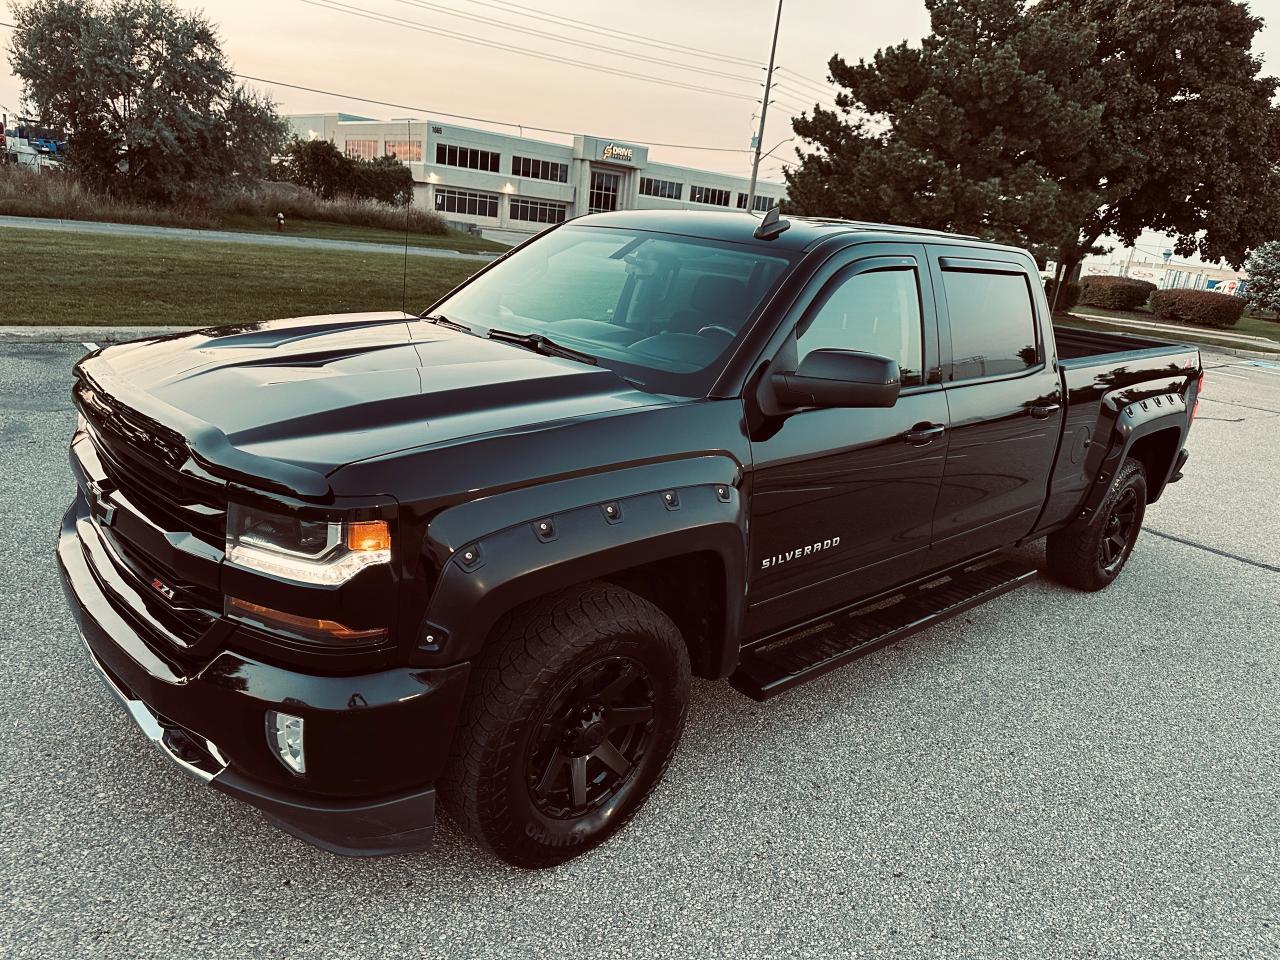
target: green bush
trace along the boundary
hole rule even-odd
[[[1081,296],[1081,284],[1073,282],[1066,282],[1062,286],[1056,307],[1057,312],[1067,312],[1077,305]],[[1054,299],[1055,282],[1051,279],[1045,281],[1045,294],[1051,309],[1055,308]]]
[[[1135,310],[1143,305],[1157,288],[1155,284],[1145,281],[1116,276],[1087,277],[1082,283],[1081,295],[1079,301],[1081,305],[1117,310]]]
[[[1234,326],[1243,313],[1245,302],[1242,298],[1206,290],[1170,289],[1156,291],[1151,298],[1152,313],[1159,319],[1167,321],[1222,328]]]

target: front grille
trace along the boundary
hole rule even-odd
[[[183,580],[153,558],[134,548],[124,538],[111,535],[108,531],[110,543],[126,573],[133,576],[137,591],[149,600],[148,609],[158,622],[185,646],[194,645],[214,623],[220,612],[221,598],[215,591]],[[168,598],[155,587],[157,580],[174,593]]]
[[[159,528],[172,532],[189,532],[211,545],[221,548],[225,541],[226,495],[222,484],[201,478],[192,471],[187,447],[179,436],[81,383],[76,390],[77,405],[92,427],[91,436],[100,461],[109,480]]]
[[[108,489],[113,489],[154,526],[168,533],[188,533],[220,550],[224,546],[226,501],[224,486],[212,478],[205,479],[191,461],[186,444],[180,437],[81,381],[73,391],[77,406],[89,425],[89,436]],[[158,625],[168,643],[181,649],[195,645],[219,619],[222,603],[214,575],[206,585],[185,580],[111,524],[97,528],[111,564],[140,598],[150,622],[122,597],[115,597],[110,589],[104,591],[118,611],[146,634],[154,634]]]

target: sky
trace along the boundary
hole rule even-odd
[[[568,138],[527,129],[538,126],[640,143],[735,148],[740,152],[652,146],[650,159],[744,175],[750,171],[749,147],[777,8],[775,0],[653,0],[617,5],[566,0],[214,0],[201,6],[178,0],[180,6],[202,9],[219,28],[225,52],[239,74],[404,105],[402,109],[256,82],[288,113],[343,111],[381,119],[458,114],[525,125],[524,133],[563,143]],[[833,52],[853,61],[905,39],[917,42],[930,28],[923,0],[784,0],[777,56],[779,84],[763,142],[766,151],[791,135],[789,116],[824,96],[826,64]],[[1256,44],[1271,72],[1280,72],[1280,0],[1253,0],[1254,11],[1271,19]],[[20,86],[4,62],[0,67],[0,108],[17,110]],[[780,161],[794,159],[794,144],[782,144],[762,166],[762,175],[777,180]],[[531,57],[524,50],[594,65],[586,67]],[[724,96],[668,84],[714,88],[737,96]],[[568,19],[610,32],[607,36],[566,23]],[[646,45],[619,33],[661,42],[663,47]],[[0,26],[0,43],[7,46],[9,30]],[[515,49],[479,45],[474,39]],[[0,5],[0,22],[9,19]]]
[[[201,7],[220,28],[224,49],[238,73],[422,108],[396,109],[263,84],[286,114],[340,110],[377,118],[438,116],[440,112],[486,117],[640,143],[666,143],[738,148],[738,153],[653,147],[652,161],[694,165],[735,174],[749,174],[749,145],[777,7],[775,0],[658,0],[613,4],[563,0],[319,0],[322,6],[300,0],[212,0]],[[882,3],[869,0],[784,0],[777,59],[779,88],[766,130],[765,151],[792,134],[784,101],[801,107],[812,106],[811,92],[821,95],[827,60],[837,51],[851,60],[908,37],[917,39],[929,30],[923,2]],[[641,75],[638,79],[550,61],[331,9],[336,4],[468,37]],[[516,14],[516,10],[575,20],[749,63],[712,59],[677,49],[656,47]],[[16,110],[20,83],[0,64],[0,104]],[[737,94],[739,99],[669,86],[641,78],[715,88]],[[718,76],[635,58],[648,57],[730,76]],[[769,158],[794,158],[790,143]],[[7,44],[9,30],[0,27],[0,42]],[[526,132],[559,142],[567,138]],[[787,74],[794,69],[807,83]]]

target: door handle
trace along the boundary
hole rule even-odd
[[[1046,419],[1061,408],[1060,404],[1056,402],[1048,402],[1036,404],[1030,407],[1030,413],[1033,418],[1040,419]]]
[[[942,436],[946,429],[945,425],[934,424],[914,428],[903,435],[904,440],[914,445],[925,445]]]

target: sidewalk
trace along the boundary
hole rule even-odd
[[[400,255],[420,256],[488,262],[496,259],[499,253],[467,253],[441,248],[358,241],[336,240],[292,236],[101,222],[24,217],[0,216],[0,229],[9,228],[187,240],[264,245],[351,252],[376,252]]]
[[[1154,321],[1146,321],[1123,319],[1086,313],[1076,310],[1071,310],[1070,315],[1093,321],[1152,332],[1163,332],[1172,337],[1176,334],[1184,334],[1190,336],[1209,337],[1213,339],[1239,343],[1242,347],[1257,346],[1280,350],[1280,340],[1259,336],[1234,333],[1219,328],[1187,326]]]

